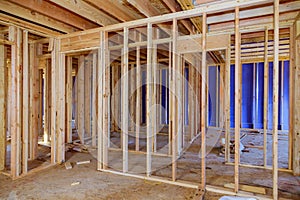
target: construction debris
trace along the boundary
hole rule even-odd
[[[76,164],[79,165],[84,164],[88,164],[92,161],[89,160],[85,160],[87,161],[77,161]]]
[[[70,162],[66,162],[65,165],[65,167],[67,170],[72,169],[72,164]]]
[[[79,185],[81,183],[78,181],[76,182],[71,183],[71,186]]]

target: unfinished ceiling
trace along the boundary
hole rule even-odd
[[[154,0],[147,1],[139,0],[67,0],[63,1],[59,0],[8,0],[0,2],[0,24],[4,25],[1,31],[7,31],[6,25],[13,24],[28,29],[33,30],[35,34],[46,37],[51,37],[60,35],[119,23],[129,21],[175,12],[196,8],[201,5],[205,4],[207,6],[221,2],[221,0]],[[290,32],[288,28],[298,15],[300,8],[300,1],[284,0],[280,2],[280,20],[281,24],[280,35],[280,56],[283,58],[288,58],[289,38]],[[273,11],[272,1],[263,5],[241,8],[240,17],[240,28],[245,30],[249,27],[265,25],[266,29],[270,28],[273,21],[272,15]],[[264,45],[264,31],[259,31],[254,33],[246,33],[242,34],[242,47],[241,56],[244,61],[255,59],[258,60],[263,57],[264,52],[261,47]],[[208,14],[207,20],[208,26],[208,32],[213,31],[226,31],[233,33],[234,25],[234,13],[229,11]],[[180,20],[178,26],[181,33],[186,35],[198,32],[202,32],[201,17],[195,17],[188,20]],[[223,63],[224,59],[219,51],[209,52],[208,60],[214,63]],[[269,39],[272,40],[273,31],[269,31]],[[232,38],[232,48],[234,48],[234,38]],[[40,39],[36,36],[31,39]]]

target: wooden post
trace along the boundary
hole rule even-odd
[[[38,60],[37,56],[38,50],[41,46],[38,44],[30,44],[30,56],[29,60],[30,68],[30,123],[29,144],[30,142],[29,151],[30,159],[32,160],[36,158],[37,157],[38,145],[39,124],[40,124],[39,118],[40,112],[39,102],[40,98],[40,93],[39,95],[40,87],[40,76],[38,66]]]
[[[207,76],[206,55],[206,21],[207,17],[206,13],[203,13],[202,20],[202,70],[201,95],[201,99],[202,97],[201,104],[201,179],[202,189],[205,190],[206,182],[206,164],[205,160],[206,154],[206,122],[206,111],[207,107],[206,102],[207,95],[206,93],[207,79],[206,81]]]
[[[188,98],[189,107],[188,111],[189,117],[188,116],[189,129],[190,135],[189,137],[190,141],[194,138],[195,132],[195,120],[194,116],[195,108],[195,86],[194,88],[195,79],[194,81],[195,75],[195,66],[191,65],[189,65],[189,83]]]
[[[78,135],[80,139],[82,144],[84,144],[85,134],[85,124],[84,105],[85,89],[84,84],[85,76],[84,78],[85,62],[85,58],[82,54],[79,58],[78,65],[79,65],[77,77],[78,85],[78,92],[77,97],[78,97],[77,101],[78,109],[77,107],[78,123]]]
[[[230,80],[231,62],[230,58],[231,54],[231,51],[230,44],[226,51],[226,56],[225,75],[225,82],[224,80],[225,88],[225,99],[224,97],[225,103],[225,120],[226,118],[225,125],[225,162],[230,162],[230,85],[231,87]],[[229,41],[229,45],[230,43]]]
[[[279,88],[278,90],[279,82],[279,0],[275,0],[274,3],[274,51],[273,76],[273,199],[277,200],[278,198],[278,104]]]
[[[300,125],[300,95],[299,88],[295,86],[294,91],[294,114],[293,121],[294,119],[293,135],[293,159],[292,157],[293,165],[293,174],[296,176],[300,176]],[[294,85],[299,87],[300,83],[300,42],[299,38],[298,38],[295,43],[295,49],[293,53],[294,53],[295,62]],[[300,22],[298,21],[297,21],[298,25]],[[296,28],[293,29],[296,31]],[[296,34],[293,35],[296,36]]]
[[[22,151],[23,155],[22,156],[22,169],[23,173],[27,173],[28,165],[28,145],[29,125],[29,75],[29,68],[28,55],[29,57],[28,50],[28,31],[23,31],[23,103],[22,107],[23,111],[22,126],[23,131],[22,132],[22,141],[23,139]]]
[[[47,58],[46,62],[44,87],[45,87],[44,92],[45,92],[44,97],[45,95],[44,102],[45,107],[44,110],[44,143],[46,143],[49,141],[50,131],[51,133],[50,127],[51,115],[50,117],[51,111],[50,113],[51,105],[51,83],[51,66],[48,59]]]
[[[151,117],[152,115],[153,136],[153,144],[152,148],[153,152],[156,152],[157,150],[157,135],[158,127],[157,129],[158,122],[157,107],[157,101],[158,97],[157,92],[158,92],[157,87],[158,82],[157,69],[157,64],[158,66],[157,59],[157,45],[153,45],[152,48],[152,60],[153,58],[152,65],[152,70],[153,70],[152,74],[153,78],[153,82],[152,87],[153,87],[152,100],[152,105],[154,105],[153,111]]]
[[[235,171],[234,175],[235,185],[234,191],[238,193],[239,187],[239,172],[240,152],[240,136],[241,116],[241,86],[240,84],[242,72],[241,74],[240,50],[241,46],[241,38],[239,30],[239,7],[236,7],[235,10],[235,168],[234,166]]]
[[[103,135],[103,167],[105,170],[108,166],[108,144],[110,141],[110,66],[109,59],[108,38],[108,33],[104,31],[104,37],[102,41],[104,42],[103,47],[104,47],[103,56],[103,70],[104,68],[103,75],[104,79],[103,84]]]
[[[96,146],[97,128],[97,111],[96,113],[97,105],[97,89],[98,85],[97,76],[97,54],[93,52],[92,72],[92,108],[92,147],[95,148]]]
[[[12,177],[16,177],[20,175],[21,171],[21,127],[20,98],[20,86],[21,82],[20,80],[21,72],[20,68],[21,60],[20,56],[21,56],[20,52],[21,44],[21,32],[19,28],[14,27],[10,26],[9,29],[9,40],[14,43],[11,48],[11,82],[9,90],[11,93],[11,173]]]
[[[172,73],[172,87],[171,91],[173,92],[172,95],[172,102],[173,100],[172,107],[172,124],[171,122],[172,128],[172,155],[172,181],[176,181],[177,167],[177,132],[176,125],[178,121],[177,120],[176,115],[179,113],[175,113],[176,107],[176,71],[177,57],[177,53],[176,55],[177,49],[176,47],[177,43],[177,37],[178,31],[177,20],[173,18],[172,37],[172,71],[169,72]]]
[[[90,57],[87,57],[84,68],[84,129],[87,136],[91,136],[91,81],[90,76],[91,64]]]
[[[146,96],[147,94],[146,100],[146,104],[147,130],[147,144],[146,165],[146,175],[149,177],[151,174],[151,160],[152,146],[153,128],[152,123],[154,119],[152,118],[153,116],[151,112],[151,107],[153,103],[152,99],[153,91],[152,83],[153,79],[153,71],[152,66],[153,62],[152,57],[153,56],[152,51],[153,46],[152,39],[153,39],[152,34],[153,36],[152,28],[152,24],[148,23],[147,26],[147,91]]]
[[[7,91],[6,87],[6,83],[7,79],[6,76],[6,55],[5,48],[3,44],[0,44],[0,171],[5,169],[6,159],[6,91]],[[0,39],[3,39],[3,34],[0,34]]]
[[[56,163],[56,83],[57,85],[56,77],[57,75],[56,68],[58,53],[57,47],[55,44],[55,39],[50,39],[50,43],[52,43],[53,47],[51,55],[51,162],[52,164]]]
[[[183,82],[182,73],[182,56],[177,54],[176,61],[177,62],[176,65],[176,88],[177,106],[177,112],[176,117],[177,115],[177,120],[176,124],[178,128],[176,133],[177,139],[177,152],[178,156],[180,155],[182,148],[182,137],[184,132],[183,131],[183,105],[184,107],[183,103],[182,86]]]
[[[66,76],[66,142],[71,144],[72,140],[72,101],[72,82],[73,84],[72,77],[72,64],[73,66],[72,57],[70,56],[67,57]]]
[[[264,107],[263,105],[264,113],[263,111],[264,119],[263,123],[264,139],[264,161],[264,165],[266,168],[267,164],[267,135],[268,117],[268,93],[269,76],[269,72],[268,53],[268,30],[266,27],[265,34],[264,53],[264,103],[263,101]]]
[[[129,116],[129,111],[128,107],[129,103],[128,95],[129,85],[129,73],[128,75],[129,68],[128,59],[129,55],[128,40],[128,28],[124,27],[124,48],[123,53],[124,57],[123,57],[122,76],[122,119],[121,117],[122,125],[122,133],[123,139],[122,143],[123,151],[123,172],[126,173],[128,172],[128,129],[129,124],[128,120]]]
[[[294,107],[295,109],[295,100],[294,102],[295,94],[295,46],[296,40],[295,42],[294,26],[290,26],[290,55],[289,74],[289,133],[288,138],[289,142],[288,161],[288,169],[293,169],[293,139],[294,127],[294,123],[295,115],[294,117],[295,112]]]
[[[135,141],[136,146],[135,147],[136,151],[139,151],[139,138],[141,122],[141,95],[142,83],[140,59],[140,46],[137,46],[136,51],[136,87],[137,91],[136,98],[136,134],[135,138],[136,142]]]
[[[172,91],[173,83],[173,78],[172,61],[172,44],[170,41],[169,46],[169,64],[168,68],[169,84],[168,86],[169,90],[169,119],[168,138],[168,145],[169,143],[168,154],[171,155],[172,153],[172,143],[173,125],[173,93],[172,95],[173,89]]]
[[[103,56],[104,48],[104,41],[103,43],[104,37],[104,33],[102,30],[100,33],[100,47],[98,50],[98,70],[97,74],[98,88],[97,94],[98,98],[98,114],[97,123],[98,143],[98,160],[97,169],[99,170],[103,169],[103,71],[104,65],[103,67],[104,60]]]

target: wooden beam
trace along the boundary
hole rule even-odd
[[[202,68],[201,73],[202,75],[201,80],[201,180],[202,190],[205,190],[206,184],[206,158],[205,160],[206,154],[206,132],[207,120],[206,122],[207,114],[207,102],[206,104],[207,96],[207,79],[206,81],[207,75],[206,50],[206,31],[207,27],[206,23],[207,17],[206,13],[203,13],[202,22],[202,64],[201,62]]]
[[[57,92],[58,90],[57,107],[57,127],[56,131],[57,147],[57,158],[56,163],[60,164],[65,161],[65,135],[66,131],[65,127],[66,115],[65,100],[66,88],[65,90],[66,83],[65,79],[66,75],[65,54],[61,53],[60,53],[58,58],[59,62],[56,69],[58,73],[58,83],[56,89]],[[59,48],[60,44],[60,40],[57,40],[57,45]]]
[[[154,105],[154,109],[153,109],[151,114],[152,120],[152,124],[151,124],[153,131],[152,129],[153,135],[153,141],[152,151],[155,152],[157,151],[157,140],[158,124],[160,117],[158,117],[157,106],[156,108],[157,102],[157,97],[159,97],[157,93],[158,91],[156,83],[157,85],[158,83],[158,75],[157,71],[158,71],[157,55],[158,51],[157,50],[157,45],[153,44],[152,47],[152,76],[153,76],[152,80],[153,84],[150,86],[153,87],[152,99],[152,105]]]
[[[293,137],[293,173],[296,177],[300,175],[300,132],[299,134],[300,126],[300,105],[299,107],[300,101],[300,95],[299,88],[295,87],[294,90],[294,118],[294,125],[293,130],[294,128]],[[294,78],[295,86],[298,86],[300,82],[300,57],[299,59],[300,53],[300,38],[296,35],[299,33],[300,25],[300,21],[298,18],[298,20],[294,25],[294,37],[296,38],[295,42],[294,55],[295,60],[294,63],[294,70],[295,68]]]
[[[81,16],[102,26],[106,26],[111,24],[115,24],[119,22],[118,21],[97,9],[86,2],[82,0],[75,0],[77,1],[69,0],[62,1],[60,0],[49,0],[49,1],[54,3]]]
[[[294,27],[293,25],[290,29],[290,47],[289,72],[289,133],[288,137],[289,143],[289,148],[288,169],[293,169],[293,141],[293,136],[295,129],[294,131],[295,109],[295,100],[294,102],[295,96],[295,42],[296,44],[295,37],[295,32]]]
[[[85,0],[91,4],[93,4],[98,8],[105,11],[106,12],[115,17],[119,20],[123,22],[127,21],[131,21],[136,19],[140,19],[142,17],[138,14],[137,14],[134,12],[129,8],[124,6],[120,3],[113,1],[94,0]]]
[[[146,82],[147,86],[146,99],[146,114],[147,134],[147,142],[146,169],[146,175],[148,178],[151,174],[151,168],[152,160],[151,156],[152,152],[152,137],[153,132],[152,121],[152,117],[151,108],[153,103],[152,100],[153,90],[152,86],[153,76],[152,61],[153,63],[152,56],[152,49],[153,45],[152,41],[153,39],[153,35],[152,24],[148,23],[147,28],[147,67],[146,72],[147,70],[147,78]]]
[[[177,1],[171,0],[162,0],[173,13],[176,12],[182,11],[181,10],[180,5],[175,2]],[[192,24],[191,23],[191,22],[185,20],[181,20],[183,21],[180,21],[183,25],[190,33],[194,33],[196,31],[193,28]]]
[[[178,19],[184,19],[188,18],[201,16],[203,12],[209,13],[213,13],[217,11],[226,11],[231,10],[237,6],[245,7],[247,6],[264,4],[265,3],[269,3],[273,1],[269,0],[260,0],[244,1],[231,0],[227,1],[218,3],[220,4],[209,6],[210,7],[204,6],[200,6],[196,9],[195,9],[173,13],[157,16],[153,16],[155,17],[141,19],[133,21],[116,24],[110,25],[107,26],[85,31],[83,32],[66,35],[65,36],[61,35],[60,38],[67,38],[85,34],[98,32],[103,30],[108,31],[112,31],[119,30],[125,27],[129,28],[143,26],[147,24],[148,23],[153,23],[157,24],[167,22],[169,22],[173,20],[173,18]],[[57,0],[50,0],[53,1],[59,1]]]
[[[77,78],[78,84],[78,97],[77,101],[78,109],[77,116],[78,114],[78,135],[82,144],[84,144],[85,132],[85,124],[84,105],[84,97],[85,95],[84,84],[85,86],[84,82],[85,76],[84,78],[85,64],[85,58],[82,54],[79,58],[78,63],[78,75],[77,73],[78,80]]]
[[[97,124],[98,142],[98,158],[97,169],[99,170],[103,169],[103,74],[104,64],[103,66],[104,60],[103,56],[104,48],[104,33],[102,30],[100,33],[100,47],[98,50],[98,54],[97,73],[97,78],[98,88],[97,92],[98,100],[98,113]]]
[[[7,87],[6,80],[7,82],[6,73],[6,55],[5,48],[3,44],[0,44],[0,171],[5,169],[6,159],[6,90],[7,92],[6,85]],[[0,34],[0,39],[4,38],[4,34]]]
[[[58,95],[56,89],[57,89],[58,79],[57,80],[58,74],[57,67],[59,59],[59,49],[58,44],[54,38],[50,38],[50,42],[53,47],[51,54],[51,123],[50,121],[51,127],[51,163],[54,164],[57,162],[57,141],[58,143],[56,131],[57,133],[57,113],[56,115],[57,109],[57,97]],[[33,47],[33,44],[29,46]],[[32,52],[35,49],[31,49]]]
[[[179,63],[176,63],[176,57],[179,55],[176,55],[177,49],[177,41],[178,31],[177,20],[173,18],[172,35],[172,71],[168,72],[172,74],[172,81],[171,92],[172,96],[169,97],[172,98],[172,112],[171,110],[172,115],[172,119],[170,126],[172,130],[172,141],[171,139],[172,147],[172,181],[176,181],[177,169],[177,131],[176,127],[177,121],[176,114],[177,116],[176,107],[176,65]]]
[[[136,95],[136,130],[135,128],[136,134],[136,139],[135,137],[136,143],[135,141],[136,148],[135,146],[136,151],[139,151],[139,137],[141,125],[141,106],[142,108],[141,102],[142,78],[142,73],[140,61],[140,48],[139,45],[136,49],[136,87],[137,92]],[[138,38],[141,39],[141,38],[142,37]],[[141,37],[141,34],[140,35]]]
[[[275,0],[274,3],[274,53],[273,74],[273,133],[272,131],[273,137],[273,154],[272,159],[273,157],[273,198],[277,200],[278,198],[278,107],[279,85],[279,0]]]
[[[264,6],[266,7],[261,7],[250,9],[240,11],[240,20],[250,18],[267,15],[269,15],[273,14],[273,6]],[[227,13],[225,14],[224,14],[208,17],[207,23],[210,24],[219,23],[228,21],[232,21],[234,20],[234,16],[233,13]],[[295,1],[291,1],[293,2],[289,2],[281,4],[280,4],[279,8],[280,12],[287,12],[296,11],[300,9],[300,7],[299,2]]]
[[[67,57],[66,74],[66,128],[66,141],[67,143],[71,143],[72,141],[72,109],[73,105],[72,100],[72,89],[73,81],[72,72],[73,60],[71,56],[69,56]]]
[[[9,29],[9,40],[15,43],[11,48],[11,82],[9,90],[11,93],[11,129],[11,174],[13,178],[19,176],[21,172],[20,164],[21,164],[21,136],[20,101],[20,77],[21,73],[20,66],[21,56],[20,52],[21,44],[21,32],[18,28],[10,26]]]
[[[241,116],[241,82],[240,82],[242,77],[240,57],[241,39],[240,33],[239,30],[239,7],[236,7],[235,10],[235,161],[234,174],[235,186],[234,191],[237,192],[239,191],[239,176],[240,148],[240,136]]]
[[[28,31],[23,31],[23,84],[23,88],[22,115],[22,155],[22,169],[23,173],[27,173],[28,167],[28,146],[29,126],[29,105],[30,107],[29,91],[30,87],[29,82],[29,54],[28,49],[29,51],[28,40]]]
[[[110,141],[110,126],[111,122],[110,113],[110,74],[111,73],[110,69],[109,55],[108,42],[108,33],[104,31],[104,37],[102,41],[104,42],[103,47],[104,47],[103,56],[103,65],[104,69],[103,74],[104,79],[103,84],[103,99],[104,97],[103,104],[103,168],[106,169],[108,168],[108,149]]]
[[[129,43],[128,39],[129,29],[125,27],[123,31],[124,31],[124,47],[123,52],[124,58],[123,56],[122,76],[122,104],[122,116],[121,120],[122,124],[122,138],[123,158],[123,173],[127,173],[128,171],[128,128],[129,124],[128,120],[129,116],[129,100],[128,96],[129,84],[129,75],[128,73],[129,69],[128,58],[129,52],[128,43]],[[148,162],[147,165],[148,167]]]
[[[79,30],[73,27],[45,16],[38,13],[35,13],[30,10],[9,2],[7,1],[2,1],[1,0],[0,5],[1,10],[7,13],[10,13],[17,16],[22,18],[39,24],[59,31],[65,33],[71,33],[76,31]]]
[[[49,60],[47,60],[46,63],[45,75],[44,84],[44,97],[45,95],[44,102],[44,141],[46,144],[49,140],[50,142],[49,137],[51,132],[50,128],[51,120],[51,111],[50,113],[51,107],[51,65],[49,62]]]
[[[73,27],[75,27],[82,30],[88,30],[86,29],[96,28],[97,26],[96,24],[84,19],[81,17],[77,15],[51,3],[47,1],[33,0],[8,0],[11,2],[19,5],[25,8],[32,10],[33,14],[38,13],[54,19],[60,22],[62,22],[67,24]]]
[[[93,53],[92,70],[92,147],[96,147],[97,129],[97,92],[98,83],[97,76],[97,53]]]
[[[91,135],[91,78],[90,80],[91,62],[90,57],[87,56],[86,61],[85,59],[84,74],[84,127],[87,137],[90,137]]]
[[[267,166],[267,135],[268,117],[268,95],[269,91],[268,87],[269,83],[269,71],[268,52],[268,29],[266,29],[265,32],[265,44],[264,49],[265,53],[264,58],[264,95],[263,110],[264,108],[263,115],[263,121],[264,137],[263,141],[264,145],[264,166]]]
[[[226,54],[225,57],[226,64],[225,65],[225,82],[224,80],[225,88],[225,98],[224,96],[225,104],[225,160],[226,162],[230,162],[230,136],[231,138],[230,131],[230,86],[231,88],[230,79],[231,66],[230,57],[230,51],[231,53],[230,45],[229,45],[225,53]]]

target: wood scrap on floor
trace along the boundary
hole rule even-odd
[[[266,189],[262,187],[252,186],[248,185],[244,185],[240,184],[239,186],[240,190],[242,190],[248,192],[252,192],[257,194],[261,194],[265,195],[266,193]],[[228,183],[223,185],[225,186],[223,187],[233,189],[235,188],[235,185],[232,183]]]
[[[72,169],[72,165],[71,162],[66,162],[65,165],[65,167],[67,170]]]
[[[88,160],[84,161],[77,161],[76,164],[79,165],[84,164],[88,164],[92,161],[91,160]]]

